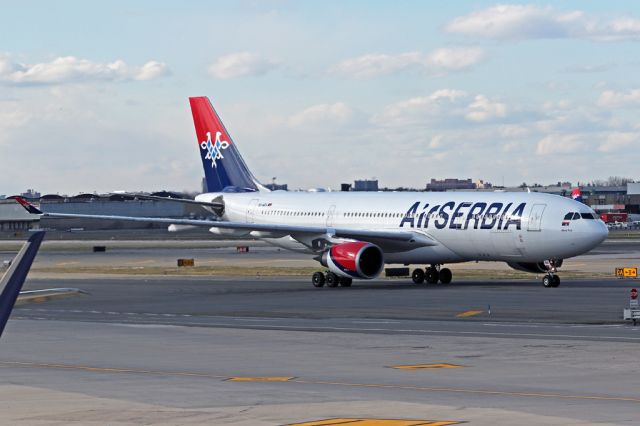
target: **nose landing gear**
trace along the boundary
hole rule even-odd
[[[547,288],[552,287],[557,288],[555,287],[559,287],[560,283],[560,277],[557,275],[550,273],[546,275],[545,276],[542,281],[543,282],[543,286]]]
[[[549,288],[551,287],[556,288],[560,286],[560,277],[556,274],[558,269],[562,264],[563,260],[549,260],[544,262],[544,266],[545,266],[547,270],[547,274],[545,276],[542,281],[544,287]]]

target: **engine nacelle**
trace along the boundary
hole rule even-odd
[[[365,242],[349,242],[332,246],[330,249],[324,252],[321,258],[321,263],[337,275],[350,278],[372,279],[378,276],[384,267],[383,251],[377,246],[373,244]]]
[[[547,260],[543,262],[530,263],[522,262],[515,263],[513,262],[508,262],[507,265],[516,270],[533,273],[546,273],[562,266],[563,260],[559,259],[560,260]]]

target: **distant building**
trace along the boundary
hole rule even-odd
[[[169,201],[141,200],[133,197],[120,194],[101,195],[97,194],[81,194],[70,197],[62,196],[55,194],[48,194],[36,199],[31,198],[44,212],[59,213],[71,213],[95,215],[128,216],[163,218],[175,218],[210,219],[213,215],[199,206],[191,204],[185,204]],[[166,224],[146,222],[90,219],[82,218],[64,218],[42,217],[30,214],[13,200],[1,200],[0,205],[0,231],[14,232],[34,228],[39,228],[65,231],[71,229],[98,230],[167,228]],[[175,198],[180,194],[164,192],[150,194],[164,197],[170,195]]]
[[[11,199],[12,200],[4,200],[0,202],[0,231],[15,231],[26,230],[37,226],[40,217],[36,215],[31,215],[15,201]]]
[[[475,181],[474,180],[475,189],[488,189],[493,188],[493,185],[490,183],[479,179]]]
[[[38,199],[41,197],[41,193],[38,192],[33,189],[29,189],[25,192],[20,194],[21,197],[33,199]]]
[[[351,189],[352,185],[347,183],[342,183],[341,186],[341,192],[349,192]]]
[[[440,191],[459,190],[463,189],[467,190],[472,189],[476,189],[476,185],[471,179],[467,179],[447,178],[448,179],[441,180],[431,179],[430,183],[427,183],[426,188],[427,191]]]
[[[354,183],[353,190],[356,191],[378,191],[378,180],[355,180]]]

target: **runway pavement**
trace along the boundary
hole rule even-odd
[[[621,322],[621,310],[628,302],[629,289],[640,282],[610,278],[594,280],[564,280],[560,288],[544,289],[538,280],[460,280],[448,286],[411,285],[407,279],[356,283],[350,288],[313,288],[308,277],[206,277],[118,276],[84,277],[80,275],[40,274],[28,281],[26,288],[79,287],[91,295],[17,307],[0,344],[0,411],[6,424],[99,424],[122,425],[157,424],[275,425],[294,424],[412,425],[468,423],[472,425],[605,424],[638,424],[640,414],[640,328]],[[618,264],[638,266],[637,243],[613,243],[572,261],[574,265],[598,263],[609,269]],[[91,261],[108,263],[117,259],[134,263],[158,256],[166,263],[183,253],[166,248],[118,251]],[[271,249],[258,249],[249,257],[240,257],[231,250],[193,248],[195,255],[213,255],[231,262],[282,261],[285,255]],[[55,251],[42,256],[43,264],[53,265],[64,260],[66,254]],[[69,252],[65,258],[92,259],[93,254]],[[396,419],[384,423],[365,419]]]
[[[84,321],[113,321],[115,317],[125,322],[144,323],[163,318],[163,323],[181,325],[219,325],[222,317],[237,317],[261,319],[308,320],[307,324],[319,327],[331,321],[334,326],[348,319],[429,321],[443,321],[447,324],[475,322],[502,322],[565,324],[593,324],[610,325],[621,324],[622,308],[628,303],[629,291],[636,283],[632,280],[565,280],[560,288],[545,288],[536,280],[528,282],[524,281],[494,280],[489,282],[475,281],[461,281],[448,285],[415,285],[406,279],[357,282],[350,288],[314,288],[308,278],[272,277],[264,278],[146,277],[112,278],[94,279],[35,279],[28,282],[27,289],[67,287],[77,287],[91,295],[51,301],[47,303],[16,308],[15,315],[29,318],[35,316],[53,319]],[[226,326],[245,323],[225,322]],[[301,329],[297,323],[292,329]]]

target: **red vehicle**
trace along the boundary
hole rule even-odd
[[[602,213],[600,216],[602,220],[606,223],[623,222],[627,222],[628,220],[628,213]]]

